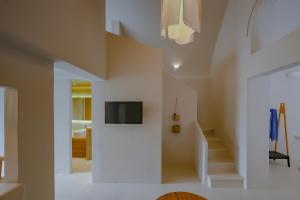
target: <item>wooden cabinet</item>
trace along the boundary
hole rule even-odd
[[[72,157],[75,158],[85,158],[86,156],[86,138],[72,138]]]
[[[86,128],[86,159],[88,160],[92,160],[92,131],[89,127],[87,130]]]
[[[92,130],[89,128],[87,128],[86,131],[86,137],[80,138],[73,137],[72,140],[72,157],[75,158],[86,158],[87,160],[91,160],[92,158]]]

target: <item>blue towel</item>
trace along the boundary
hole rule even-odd
[[[270,109],[271,114],[270,117],[270,127],[269,132],[270,140],[272,141],[276,140],[277,142],[278,138],[278,121],[277,110],[275,109]]]

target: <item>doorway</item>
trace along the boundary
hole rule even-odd
[[[56,62],[54,69],[54,139],[55,161],[55,193],[56,199],[66,199],[66,194],[72,196],[72,198],[74,188],[70,190],[65,190],[74,184],[82,182],[92,184],[93,167],[92,154],[94,148],[92,144],[94,131],[92,130],[93,114],[96,106],[93,106],[98,97],[94,93],[92,87],[95,82],[103,80],[91,74],[65,62]]]
[[[91,162],[92,154],[92,138],[93,133],[92,128],[92,83],[95,81],[99,81],[98,78],[84,71],[80,70],[74,66],[70,66],[64,62],[62,63],[56,63],[54,70],[54,127],[55,171],[55,175],[72,175],[80,173],[88,173],[87,175],[91,178],[92,160]]]
[[[80,80],[72,80],[72,141],[72,173],[86,173],[91,172],[92,158],[92,90],[92,86],[91,82]]]
[[[248,187],[252,188],[269,186],[267,187],[275,188],[293,182],[298,185],[300,173],[298,170],[300,162],[300,131],[300,108],[299,104],[300,100],[300,65],[284,67],[279,70],[248,79],[247,116],[247,165]],[[289,169],[287,160],[275,159],[277,160],[269,159],[269,151],[275,151],[275,141],[270,141],[270,109],[277,109],[277,117],[279,113],[279,107],[281,103],[285,104],[287,128],[287,138],[285,138],[284,121],[282,117],[279,123],[278,136],[278,147],[277,152],[290,156],[291,166]]]

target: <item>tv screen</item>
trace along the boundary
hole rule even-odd
[[[143,122],[143,103],[141,102],[105,102],[105,124],[142,124]]]

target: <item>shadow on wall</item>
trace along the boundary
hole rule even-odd
[[[214,110],[215,105],[213,97],[213,84],[212,79],[209,75],[209,77],[190,78],[178,79],[181,81],[186,84],[197,92],[197,115],[198,121],[201,126],[201,129],[205,130],[209,130],[214,129],[215,125]]]
[[[239,151],[240,149],[237,134],[236,135],[237,129],[235,125],[235,121],[237,120],[238,100],[239,96],[238,91],[238,83],[239,71],[236,63],[238,62],[237,57],[235,57],[233,53],[232,56],[230,56],[225,60],[221,62],[223,66],[219,66],[217,72],[213,74],[214,80],[213,84],[214,94],[214,102],[215,104],[214,109],[215,131],[223,138],[227,145],[233,158],[238,162]],[[238,163],[235,164],[238,166]]]
[[[166,169],[182,168],[189,169],[194,169],[195,160],[194,149],[193,145],[195,140],[194,127],[194,123],[197,119],[197,92],[191,88],[182,81],[174,78],[167,73],[163,73],[163,168]],[[171,128],[174,123],[172,116],[175,110],[176,97],[178,100],[177,113],[180,114],[180,123],[181,129],[180,133],[174,134]]]

